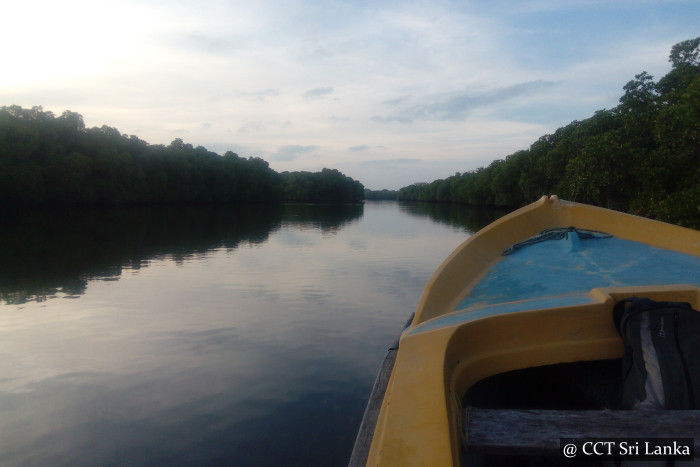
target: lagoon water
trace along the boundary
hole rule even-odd
[[[259,466],[274,465],[346,465],[376,372],[386,350],[416,306],[425,283],[444,258],[473,232],[493,219],[494,214],[473,211],[465,207],[368,202],[363,205],[339,206],[290,205],[273,207],[128,209],[37,212],[1,217],[0,244],[0,465],[104,466],[215,465]]]

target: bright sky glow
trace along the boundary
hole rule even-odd
[[[616,106],[625,83],[644,70],[658,79],[671,69],[667,59],[672,44],[700,35],[700,3],[696,0],[575,0],[489,1],[301,0],[63,0],[25,0],[4,6],[4,23],[0,31],[5,66],[0,74],[0,105],[41,106],[59,115],[66,109],[82,114],[88,127],[106,125],[154,144],[168,144],[175,138],[222,154],[229,149],[244,157],[261,156],[277,171],[338,169],[372,189],[395,189],[415,182],[428,181],[477,168],[529,146],[537,138],[573,121],[590,117],[595,110]]]

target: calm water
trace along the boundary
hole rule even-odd
[[[386,349],[415,307],[426,281],[443,259],[474,230],[493,219],[493,215],[456,207],[370,202],[363,205],[334,207],[299,205],[277,207],[67,211],[1,217],[0,241],[0,465],[86,466],[91,465],[345,465],[375,376]]]

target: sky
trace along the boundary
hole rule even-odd
[[[3,6],[4,23],[0,31],[3,67],[0,71],[0,105],[40,106],[59,115],[66,109],[81,114],[87,127],[107,125],[152,144],[168,144],[175,139],[222,154],[230,150],[244,157],[262,157],[277,171],[337,169],[373,190],[396,189],[418,182],[426,182],[479,168],[529,146],[540,137],[599,110],[616,106],[626,83],[645,70],[658,79],[670,70],[668,55],[674,43],[700,36],[700,3],[696,0],[459,0],[324,0],[22,0]]]

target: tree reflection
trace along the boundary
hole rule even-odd
[[[9,304],[20,304],[29,301],[42,301],[59,296],[76,296],[84,293],[90,279],[115,280],[120,277],[124,268],[137,269],[148,266],[150,260],[157,258],[168,258],[182,265],[189,259],[219,248],[236,249],[242,244],[264,243],[284,223],[309,225],[326,233],[340,230],[346,225],[359,219],[363,212],[363,205],[351,205],[331,207],[320,205],[244,205],[235,207],[193,206],[189,207],[92,209],[38,210],[24,213],[12,212],[0,212],[0,223],[4,226],[0,231],[0,301]]]
[[[474,233],[494,221],[508,213],[508,211],[495,208],[477,207],[454,203],[414,202],[401,202],[400,205],[402,211],[412,215],[428,217],[433,220],[454,227],[459,227],[464,229],[470,233]]]

